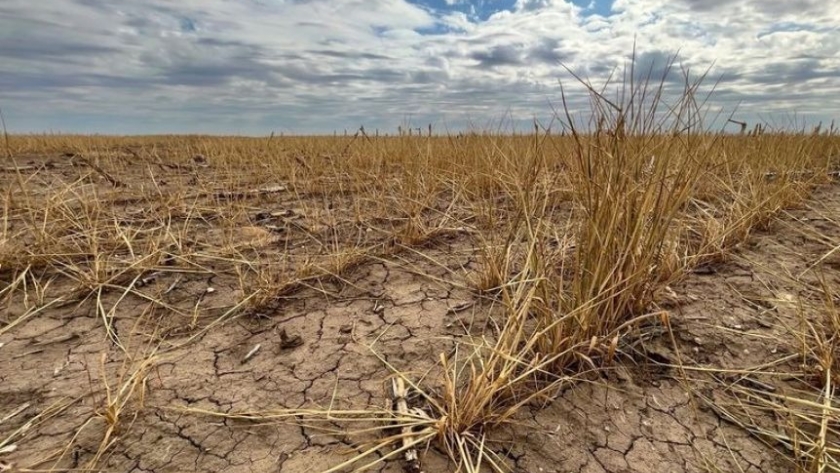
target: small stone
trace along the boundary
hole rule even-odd
[[[206,293],[209,294],[216,292],[214,291],[216,290],[212,287],[207,287],[206,289]]]
[[[285,329],[281,329],[279,334],[281,339],[280,348],[283,349],[289,349],[298,347],[304,344],[301,335],[292,335],[290,336]]]
[[[339,328],[339,332],[343,334],[347,334],[351,333],[353,328],[352,324],[344,324]]]

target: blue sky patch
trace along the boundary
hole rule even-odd
[[[197,31],[196,22],[190,18],[186,17],[182,17],[179,21],[181,30],[182,32],[191,33]]]
[[[415,4],[442,13],[455,11],[465,13],[475,21],[487,21],[493,14],[503,11],[515,11],[518,0],[478,0],[474,1],[454,0],[410,0]],[[594,15],[595,14],[606,17],[610,15],[614,0],[574,0],[570,2],[581,8],[584,16]],[[525,9],[536,9],[543,5],[548,6],[549,2],[545,0],[524,0]]]

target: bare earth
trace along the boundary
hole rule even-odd
[[[318,278],[291,289],[258,310],[228,318],[253,282],[244,283],[230,271],[215,271],[213,258],[141,275],[129,273],[121,288],[134,281],[135,291],[107,290],[98,295],[83,294],[47,307],[0,334],[0,441],[15,434],[14,449],[0,455],[0,470],[74,470],[90,465],[103,440],[103,399],[119,390],[157,346],[146,377],[127,404],[105,456],[97,461],[95,470],[129,472],[223,471],[293,473],[326,470],[345,461],[355,442],[339,432],[346,426],[336,423],[334,432],[300,425],[302,421],[260,423],[212,416],[200,412],[266,412],[284,408],[361,409],[387,406],[386,384],[393,372],[384,361],[418,381],[433,378],[441,353],[448,353],[469,334],[480,334],[497,312],[493,300],[476,295],[464,281],[478,259],[472,234],[451,230],[413,249],[361,260],[338,278]],[[840,185],[835,181],[816,190],[803,207],[783,211],[769,227],[755,232],[727,261],[694,271],[662,297],[672,330],[654,330],[626,340],[613,366],[560,392],[552,404],[530,406],[522,413],[519,426],[494,432],[492,449],[508,460],[510,470],[528,472],[790,472],[795,468],[779,453],[789,447],[761,433],[781,423],[756,407],[755,396],[800,391],[802,380],[773,375],[802,371],[801,343],[795,335],[805,317],[819,317],[820,297],[813,289],[823,284],[840,289],[840,252],[835,252],[840,234]],[[218,228],[211,207],[186,230],[183,244],[196,254],[208,246],[233,244],[236,250],[279,261],[313,247],[348,241],[376,242],[380,234],[322,220],[297,204],[300,198],[276,189],[269,195],[247,197],[239,226]],[[119,206],[126,227],[141,230],[153,227],[155,210],[128,199]],[[433,447],[421,454],[425,472],[455,471],[455,466]],[[78,172],[63,165],[38,173],[42,187],[49,190],[50,176]],[[74,290],[72,283],[59,278],[45,290],[54,296]],[[91,178],[106,198],[117,199],[121,195],[94,174]],[[7,321],[24,312],[21,300],[1,310]],[[373,469],[395,473],[405,466],[397,457]],[[110,318],[122,348],[103,331],[103,317]],[[172,312],[150,305],[142,294],[170,305]],[[0,173],[0,188],[16,178]],[[322,196],[305,197],[316,203]]]

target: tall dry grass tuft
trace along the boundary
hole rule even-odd
[[[755,156],[739,148],[728,149],[731,137],[707,130],[700,88],[705,76],[693,79],[685,75],[681,91],[676,95],[667,87],[672,61],[657,82],[630,67],[615,101],[582,80],[591,97],[592,120],[588,131],[576,124],[566,103],[565,123],[573,143],[571,155],[548,158],[545,146],[538,146],[499,184],[513,200],[508,230],[496,227],[493,235],[510,235],[491,252],[482,252],[484,264],[476,280],[482,288],[496,288],[507,317],[493,338],[472,343],[452,357],[442,357],[445,388],[439,398],[440,438],[453,458],[461,458],[461,465],[475,465],[476,459],[488,459],[486,433],[514,418],[519,409],[535,400],[549,398],[551,393],[585,371],[596,370],[612,360],[632,330],[651,318],[669,327],[670,315],[654,304],[667,285],[684,276],[691,267],[724,255],[747,237],[752,228],[764,224],[781,209],[799,201],[825,173],[825,156],[811,152],[812,143],[800,136],[785,137]],[[575,209],[568,222],[558,222],[553,190],[568,184]],[[700,191],[707,185],[718,185],[711,212],[697,212]],[[562,175],[550,174],[550,162],[566,170]],[[762,179],[744,181],[744,172]],[[781,170],[782,179],[768,178]],[[792,150],[797,158],[782,158]],[[724,171],[710,163],[725,163]]]
[[[684,85],[677,95],[665,85],[672,76],[672,60],[654,82],[651,70],[638,73],[631,64],[614,100],[609,98],[589,83],[580,80],[590,95],[591,116],[588,124],[576,123],[564,95],[565,114],[563,122],[571,135],[572,149],[566,157],[564,175],[555,178],[555,186],[569,185],[574,208],[568,223],[551,223],[546,215],[553,213],[545,191],[532,208],[537,212],[529,236],[539,250],[534,252],[547,280],[540,285],[535,347],[538,353],[549,356],[562,353],[553,369],[557,373],[598,367],[615,356],[620,338],[633,326],[656,314],[667,324],[665,313],[651,311],[661,289],[685,273],[687,249],[681,245],[685,235],[684,212],[703,176],[702,167],[722,137],[703,128],[703,101],[698,97],[704,76],[694,80],[684,75]],[[554,241],[553,248],[545,244]]]

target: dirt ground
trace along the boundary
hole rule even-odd
[[[115,396],[132,373],[145,369],[148,374],[128,402],[104,456],[96,460],[96,470],[130,472],[223,471],[293,473],[325,470],[346,460],[354,441],[341,434],[291,422],[258,423],[216,417],[196,412],[265,412],[284,408],[361,409],[387,405],[386,384],[392,372],[384,361],[419,381],[435,370],[441,355],[454,349],[456,342],[494,322],[494,303],[471,292],[464,279],[480,258],[470,232],[449,231],[411,250],[358,261],[338,278],[321,278],[297,285],[256,311],[229,317],[254,282],[214,268],[230,261],[198,256],[205,246],[228,240],[240,254],[258,253],[260,258],[307,258],[315,262],[329,241],[362,241],[361,246],[376,244],[382,222],[371,232],[341,225],[352,218],[331,213],[332,223],[299,206],[300,199],[262,182],[265,193],[235,208],[239,224],[219,228],[211,206],[193,222],[180,253],[196,256],[178,270],[136,273],[127,270],[121,288],[133,283],[133,291],[110,290],[79,295],[70,282],[58,278],[45,292],[71,295],[16,324],[0,334],[0,439],[15,437],[0,458],[0,470],[77,470],[91,464],[104,438],[107,396]],[[816,190],[804,206],[783,211],[771,225],[755,232],[726,262],[699,268],[673,287],[660,304],[670,315],[671,332],[651,330],[642,337],[629,337],[613,367],[564,389],[550,405],[534,405],[522,413],[519,425],[493,433],[493,447],[515,472],[794,472],[787,446],[761,433],[780,421],[746,408],[741,387],[774,393],[802,391],[804,372],[801,341],[795,335],[804,318],[819,317],[819,285],[840,286],[840,230],[840,184],[836,181]],[[113,212],[138,231],[153,228],[156,210],[114,189],[98,197],[116,201]],[[31,185],[49,189],[80,172],[64,164],[41,172]],[[421,454],[426,473],[452,471],[456,468],[434,446]],[[2,311],[7,322],[24,313],[23,302],[13,302]],[[394,458],[374,471],[402,472],[403,464]],[[235,196],[215,194],[215,203],[222,207]],[[109,320],[122,347],[102,328]],[[90,172],[87,178],[103,189],[102,179]],[[173,181],[172,188],[196,189]]]

